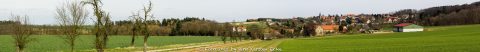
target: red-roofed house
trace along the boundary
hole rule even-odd
[[[406,23],[402,23],[400,24],[394,25],[394,27],[393,31],[396,32],[417,32],[422,31],[425,29],[421,26],[415,25],[416,24]]]
[[[324,36],[326,34],[331,33],[335,33],[337,28],[338,28],[338,25],[333,24],[331,25],[317,25],[315,29],[316,35],[319,36]]]

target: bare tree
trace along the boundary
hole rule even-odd
[[[31,39],[31,35],[33,34],[31,30],[33,29],[28,26],[29,24],[29,20],[28,16],[20,16],[12,15],[12,21],[16,21],[14,22],[16,23],[12,24],[13,29],[11,30],[15,31],[12,33],[15,35],[12,35],[15,41],[16,51],[19,52],[24,52],[24,48],[28,47],[27,46],[27,42],[28,43],[34,39]]]
[[[232,26],[228,23],[223,23],[225,24],[220,24],[222,25],[218,28],[215,28],[219,30],[218,31],[222,32],[220,33],[221,35],[221,39],[225,45],[227,41],[228,36],[229,38],[230,36],[230,34],[232,30],[231,29]]]
[[[135,43],[135,40],[139,30],[140,30],[140,26],[142,22],[141,16],[140,18],[138,11],[137,13],[133,13],[133,15],[129,17],[131,17],[131,19],[132,23],[133,21],[131,32],[132,30],[132,35],[131,33],[132,37],[130,44],[131,47],[134,47]]]
[[[148,38],[150,35],[149,31],[148,30],[148,23],[147,22],[149,17],[152,18],[153,18],[150,14],[150,13],[152,9],[152,2],[150,1],[148,5],[149,6],[144,6],[143,13],[144,11],[144,16],[142,33],[144,34],[144,40],[143,44],[144,42],[144,47],[143,51],[146,52],[147,50],[148,45],[147,44]]]
[[[66,2],[66,4],[62,4],[65,6],[61,6],[57,7],[57,9],[56,18],[59,23],[60,27],[65,30],[64,31],[63,34],[64,34],[63,38],[64,38],[66,43],[70,46],[70,51],[73,52],[74,50],[75,45],[75,41],[78,37],[80,33],[79,32],[80,29],[82,29],[82,25],[84,24],[85,20],[88,16],[88,12],[85,9],[83,4],[78,1],[73,1],[71,2]]]
[[[111,31],[111,26],[114,24],[110,21],[110,17],[109,14],[102,10],[101,7],[101,3],[103,3],[99,0],[86,0],[88,1],[83,1],[83,3],[90,4],[92,5],[94,12],[95,17],[96,15],[96,19],[95,23],[96,22],[94,27],[96,28],[94,28],[95,38],[96,36],[95,41],[95,47],[97,50],[97,52],[104,52],[104,48],[106,48],[106,44],[108,39],[108,35],[110,32],[108,31]]]

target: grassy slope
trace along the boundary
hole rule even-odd
[[[51,35],[43,35],[39,36],[33,36],[36,40],[27,45],[28,47],[26,48],[27,52],[46,52],[57,51],[68,50],[68,48],[69,48],[59,36]],[[195,36],[167,36],[169,37],[163,36],[152,36],[149,41],[149,46],[160,46],[176,44],[199,43],[202,42],[221,41],[219,37]],[[131,36],[112,36],[109,41],[107,46],[109,47],[107,48],[127,47],[130,43]],[[5,35],[0,35],[0,52],[14,52],[15,50],[13,40],[11,36]],[[78,41],[76,47],[77,50],[85,50],[94,49],[92,42],[93,43],[94,36],[88,35],[82,35]],[[137,47],[138,47],[142,46],[143,36],[142,37],[138,37],[135,42]]]
[[[463,25],[461,26],[454,26],[434,27],[430,27],[428,32],[401,33],[378,34],[368,35],[364,34],[360,35],[345,35],[328,37],[299,39],[287,40],[278,46],[284,51],[289,52],[319,52],[323,51],[328,52],[480,52],[480,25]]]

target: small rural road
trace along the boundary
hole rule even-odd
[[[204,44],[200,45],[188,46],[180,47],[172,48],[162,49],[152,50],[146,51],[149,52],[191,52],[201,48],[212,47],[222,47],[227,46],[238,45],[242,44],[255,42],[259,42],[259,40],[250,40],[246,41],[243,41],[231,43],[229,42],[225,44],[221,42],[216,43]],[[142,51],[134,51],[137,52],[144,52]],[[190,50],[192,51],[189,51]]]
[[[161,49],[146,51],[149,52],[223,52],[228,51],[226,52],[233,51],[244,51],[251,52],[258,51],[267,52],[276,51],[272,49],[277,49],[276,47],[284,40],[282,39],[278,40],[269,40],[265,41],[261,40],[247,40],[236,42],[230,43],[232,42],[224,43],[220,42],[216,43],[205,44],[192,46],[179,47],[173,48]],[[136,51],[139,52],[143,52],[141,51]]]

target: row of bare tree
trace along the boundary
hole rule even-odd
[[[72,52],[74,51],[75,41],[78,37],[81,31],[79,30],[83,29],[85,21],[89,15],[89,12],[86,10],[85,5],[90,5],[93,9],[94,20],[95,24],[93,30],[92,28],[92,33],[95,34],[95,47],[97,51],[98,52],[104,52],[105,47],[106,48],[109,35],[110,35],[114,34],[115,30],[113,27],[114,27],[114,23],[110,19],[109,13],[104,11],[101,6],[102,6],[102,4],[101,0],[88,0],[86,1],[73,1],[62,4],[65,6],[61,6],[57,7],[57,11],[56,16],[57,20],[59,23],[62,30],[63,30],[62,35],[70,47],[70,51]],[[150,35],[147,30],[148,28],[147,20],[151,19],[152,15],[150,14],[152,9],[152,6],[151,1],[148,6],[146,6],[142,9],[143,13],[143,16],[139,16],[140,12],[136,13],[132,17],[134,21],[133,27],[135,27],[132,31],[136,33],[132,33],[132,46],[134,45],[135,35],[140,34],[144,35],[144,52],[146,51],[148,38]]]

